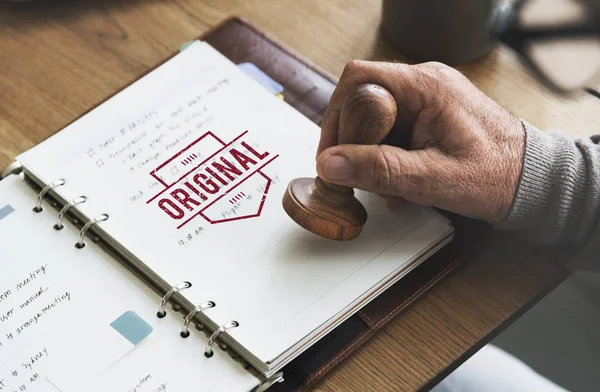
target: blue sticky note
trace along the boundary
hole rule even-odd
[[[249,62],[239,63],[238,66],[240,68],[259,83],[264,86],[268,90],[274,94],[281,94],[284,90],[283,86],[270,77],[255,65]]]
[[[110,324],[113,328],[134,345],[138,344],[152,332],[153,328],[136,313],[132,311],[127,311],[120,316]]]
[[[0,220],[1,220],[6,217],[13,212],[14,212],[14,208],[10,205],[5,205],[5,206],[0,208]]]

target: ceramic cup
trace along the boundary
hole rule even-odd
[[[501,28],[503,14],[509,7],[508,2],[503,0],[382,0],[382,14],[381,27],[384,36],[399,54],[413,61],[438,61],[452,65],[471,61],[487,54],[497,43],[495,36],[497,30]]]

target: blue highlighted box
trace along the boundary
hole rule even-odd
[[[254,64],[249,62],[239,63],[238,66],[240,68],[259,83],[273,94],[279,94],[283,93],[284,89],[282,85],[273,79]]]
[[[15,211],[13,207],[10,205],[6,205],[0,208],[0,220],[1,220],[6,217],[10,214]]]
[[[284,86],[279,83],[273,79],[258,67],[254,64],[250,62],[244,62],[237,65],[238,67],[269,91],[282,99],[283,99]],[[196,41],[186,41],[180,45],[179,50],[180,52],[184,50]]]
[[[111,326],[125,338],[134,345],[137,345],[151,333],[153,329],[151,325],[150,325],[134,312],[132,311],[127,311],[120,316],[110,324]]]

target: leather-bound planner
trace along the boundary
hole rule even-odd
[[[183,390],[212,391],[306,391],[462,261],[466,249],[456,240],[454,221],[436,209],[410,204],[390,211],[376,195],[355,192],[370,215],[359,237],[350,241],[332,241],[303,230],[282,211],[282,196],[292,178],[315,175],[314,159],[322,118],[337,79],[241,18],[229,18],[196,39],[182,44],[171,56],[39,144],[19,155],[0,180],[0,385],[9,391],[34,382],[43,390],[80,391],[132,390],[141,391]]]

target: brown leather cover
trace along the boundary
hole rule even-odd
[[[268,389],[274,391],[307,390],[313,386],[329,371],[358,348],[389,320],[403,310],[421,294],[456,267],[467,253],[460,238],[456,238],[453,242],[442,249],[393,286],[380,295],[360,311],[306,351],[284,368],[285,381]],[[272,78],[284,86],[284,100],[319,125],[330,97],[334,90],[337,80],[333,77],[277,40],[241,18],[234,17],[226,20],[198,38],[207,42],[235,63],[250,62],[257,66]]]

